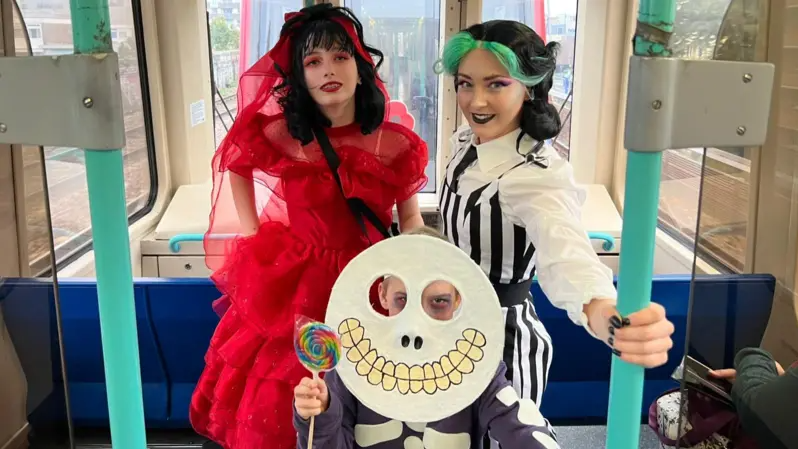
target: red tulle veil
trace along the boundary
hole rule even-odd
[[[342,26],[351,40],[357,54],[370,64],[376,66],[372,56],[363,46],[362,29],[352,21],[341,15],[329,15],[323,10],[314,16],[301,11],[285,13],[285,22],[279,39],[275,46],[241,76],[237,94],[238,114],[230,130],[216,151],[212,164],[212,187],[210,220],[204,243],[207,267],[214,271],[223,264],[225,253],[229,252],[233,237],[240,232],[240,228],[229,181],[229,171],[254,180],[256,207],[262,221],[281,221],[287,223],[284,201],[273,196],[280,196],[278,176],[257,169],[253,170],[248,166],[238,167],[243,154],[248,152],[247,146],[252,144],[252,122],[260,116],[273,116],[283,114],[278,101],[283,92],[276,93],[274,88],[283,83],[284,77],[291,75],[295,30],[306,21],[324,19],[335,21]],[[374,81],[385,97],[387,121],[390,98],[383,81],[377,76]]]

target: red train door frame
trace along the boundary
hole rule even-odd
[[[546,0],[532,0],[533,8],[534,28],[544,41],[546,41],[546,13],[545,8],[546,4]]]

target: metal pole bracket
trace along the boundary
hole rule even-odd
[[[52,146],[68,146],[87,149],[119,149],[125,146],[125,131],[117,53],[106,54],[17,57],[0,58],[0,143]]]
[[[769,63],[693,60],[632,56],[630,66],[626,115],[625,148],[645,152],[655,152],[671,149],[713,147],[717,148],[755,146],[763,144],[767,134],[775,67]]]

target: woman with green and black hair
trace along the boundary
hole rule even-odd
[[[446,169],[439,200],[444,232],[451,242],[463,249],[487,273],[499,296],[506,318],[506,334],[504,354],[508,377],[520,396],[540,403],[552,358],[551,339],[536,314],[529,291],[533,276],[537,274],[541,287],[554,305],[565,310],[574,322],[585,327],[590,334],[608,344],[616,355],[628,362],[650,367],[665,364],[674,326],[666,318],[664,309],[657,304],[627,317],[621,317],[615,308],[616,294],[611,270],[599,261],[579,218],[586,192],[575,184],[571,165],[544,142],[560,133],[561,125],[557,110],[548,100],[556,64],[557,43],[546,43],[528,26],[514,21],[497,20],[474,25],[458,33],[447,42],[437,69],[454,77],[458,104],[467,121],[451,138],[452,157]]]

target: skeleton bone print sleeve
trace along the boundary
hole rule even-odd
[[[482,395],[470,406],[456,414],[435,423],[418,423],[402,422],[379,415],[358,401],[348,390],[335,372],[330,372],[325,378],[330,396],[329,409],[315,417],[313,449],[462,449],[477,448],[487,430],[501,445],[502,449],[559,449],[548,422],[540,413],[534,401],[530,399],[520,399],[510,383],[506,378],[506,367],[502,361],[495,376]],[[298,434],[297,449],[308,449],[309,421],[303,420],[294,410],[294,424]]]
[[[480,430],[489,430],[492,438],[497,441],[502,449],[559,449],[560,445],[556,441],[548,421],[544,418],[533,400],[520,398],[510,382],[505,378],[506,366],[502,363],[493,381],[479,399],[478,412]]]

